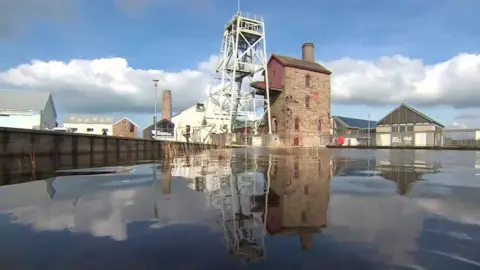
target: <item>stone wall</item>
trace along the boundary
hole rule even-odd
[[[271,114],[277,121],[277,132],[281,144],[285,146],[293,146],[296,137],[299,142],[299,146],[318,146],[327,144],[324,139],[329,135],[331,126],[330,119],[331,104],[330,75],[323,74],[300,69],[287,67],[285,71],[284,91],[276,96],[272,98]],[[305,82],[306,75],[310,75],[310,87],[306,87]],[[295,130],[295,118],[299,118],[299,129]],[[306,96],[310,97],[310,108],[306,106]],[[319,131],[318,120],[321,124]]]

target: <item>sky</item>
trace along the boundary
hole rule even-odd
[[[206,98],[206,92],[211,81],[212,70],[221,45],[223,29],[237,9],[237,0],[1,0],[0,8],[0,89],[11,89],[45,91],[52,93],[60,122],[70,114],[108,115],[117,119],[129,117],[143,128],[152,122],[154,93],[152,79],[159,79],[159,90],[168,89],[172,91],[173,109],[178,112]],[[267,54],[276,53],[301,58],[301,45],[306,42],[314,42],[316,51],[316,59],[332,71],[332,115],[379,120],[401,103],[406,103],[449,127],[480,128],[480,56],[480,1],[474,0],[339,0],[335,1],[313,0],[260,1],[242,0],[241,10],[263,16],[265,20]]]

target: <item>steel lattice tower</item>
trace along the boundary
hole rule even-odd
[[[265,77],[265,91],[257,90],[250,85],[256,80],[262,80],[263,75],[267,74],[267,61],[265,31],[265,26],[263,18],[255,15],[238,11],[226,26],[224,32],[220,51],[218,64],[215,70],[205,111],[203,126],[209,127],[217,133],[230,133],[238,126],[242,126],[246,124],[236,124],[240,121],[248,121],[248,123],[255,123],[255,128],[267,115],[268,131],[271,132],[271,120],[268,76]]]

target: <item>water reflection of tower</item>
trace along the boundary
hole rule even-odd
[[[263,207],[255,207],[256,202],[255,198],[260,197],[264,198],[264,195],[268,188],[268,178],[265,179],[263,171],[269,168],[260,167],[258,157],[245,154],[243,157],[236,157],[236,162],[232,164],[232,174],[227,181],[222,182],[222,216],[224,235],[230,254],[246,263],[262,259],[265,255],[264,242],[265,232],[265,225],[264,218],[265,212]]]
[[[278,156],[271,171],[271,180],[267,203],[266,227],[269,235],[288,234],[295,234],[299,236],[301,243],[302,249],[308,249],[313,247],[313,237],[315,233],[319,233],[327,224],[326,216],[330,194],[330,181],[332,176],[331,161],[332,156],[330,151],[326,150],[311,154],[305,154],[286,156]]]
[[[211,206],[221,210],[220,218],[226,244],[230,254],[246,263],[258,260],[264,257],[264,251],[263,238],[265,234],[265,226],[263,220],[264,213],[263,208],[258,212],[253,211],[255,201],[254,199],[255,195],[264,195],[266,188],[266,183],[262,169],[258,165],[258,161],[256,157],[248,156],[245,151],[245,155],[233,157],[231,151],[219,150],[221,151],[209,151],[206,157],[205,162],[201,162],[201,170],[195,177],[193,188],[198,191],[202,191],[208,194]],[[231,161],[235,158],[235,162]]]

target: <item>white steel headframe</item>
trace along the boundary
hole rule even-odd
[[[261,80],[263,74],[268,74],[267,69],[267,60],[264,18],[247,13],[243,13],[239,11],[235,14],[230,22],[226,25],[219,56],[219,62],[214,73],[208,100],[206,106],[203,126],[213,126],[221,122],[221,127],[217,128],[217,132],[226,132],[230,133],[235,127],[236,120],[258,121],[267,115],[268,129],[270,134],[271,127],[269,87],[268,76],[265,79],[265,93],[258,96],[256,90],[250,86],[254,79]],[[263,106],[263,111],[257,110]]]

